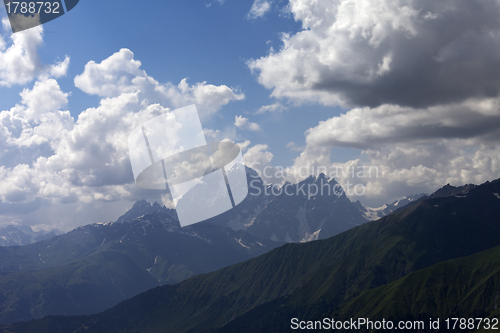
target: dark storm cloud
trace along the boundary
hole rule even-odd
[[[341,104],[345,106],[365,106],[374,107],[384,104],[395,104],[403,106],[422,107],[461,101],[471,97],[496,97],[500,91],[500,8],[499,1],[460,0],[434,1],[392,1],[390,6],[376,1],[333,1],[329,4],[312,6],[307,14],[303,14],[297,9],[296,18],[301,18],[308,29],[286,39],[282,50],[249,63],[251,69],[259,73],[259,81],[267,87],[273,89],[273,96],[302,100],[319,100],[326,104]],[[309,3],[309,0],[297,0],[290,3]]]

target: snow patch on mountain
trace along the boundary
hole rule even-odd
[[[237,239],[235,238],[236,241],[242,246],[248,249],[250,249],[250,247],[245,245],[246,244],[243,244],[241,239]]]
[[[390,204],[385,204],[380,207],[373,208],[365,206],[358,200],[355,205],[363,214],[366,219],[370,221],[378,220],[378,219],[391,213],[405,206],[414,201],[419,199],[424,196],[428,195],[425,193],[422,193],[403,197],[395,201]]]
[[[302,243],[318,240],[319,235],[321,231],[321,229],[319,229],[311,234],[309,234],[307,233],[304,238],[299,242]]]

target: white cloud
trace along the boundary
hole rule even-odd
[[[241,143],[236,143],[240,148],[242,152],[246,151],[246,150],[251,143],[249,140],[247,140]]]
[[[126,137],[133,126],[155,114],[165,111],[158,107],[146,107],[141,110],[136,94],[124,94],[118,97],[103,100],[98,108],[88,109],[80,114],[75,123],[68,112],[45,108],[41,114],[29,113],[30,98],[36,97],[41,87],[52,86],[55,90],[52,95],[62,94],[54,82],[36,84],[33,90],[23,92],[23,101],[28,107],[17,106],[10,111],[4,111],[0,114],[4,120],[9,117],[23,123],[21,135],[11,132],[8,124],[2,121],[4,131],[12,137],[6,149],[22,155],[29,152],[27,156],[32,158],[25,164],[19,164],[10,168],[3,167],[4,173],[1,182],[0,200],[4,203],[11,203],[15,197],[20,201],[30,201],[40,198],[55,202],[69,202],[80,201],[88,203],[97,200],[111,201],[130,195],[129,191],[124,187],[131,182],[130,167],[127,155]],[[32,150],[25,150],[22,146],[43,148],[43,153],[33,154]],[[3,155],[0,161],[4,166],[10,156]],[[49,148],[44,148],[45,143],[49,143]],[[31,114],[39,119],[29,118]],[[140,112],[133,113],[134,109]]]
[[[272,161],[274,156],[269,150],[268,145],[264,144],[257,144],[249,148],[246,148],[250,145],[250,141],[244,141],[243,146],[247,149],[243,156],[243,159],[246,166],[251,168],[255,170],[259,175],[264,182],[270,184],[279,184],[283,182],[282,173],[280,172],[283,168],[277,168],[272,165]]]
[[[235,116],[235,121],[234,125],[237,127],[244,127],[248,122],[248,118],[246,118],[242,116]]]
[[[196,104],[201,115],[205,116],[217,112],[222,106],[227,104],[231,101],[243,100],[246,96],[236,89],[223,85],[217,86],[201,82],[190,86],[185,78],[176,86],[171,83],[161,84],[148,75],[145,71],[140,69],[141,65],[140,61],[135,60],[132,52],[127,49],[123,49],[98,64],[92,61],[87,64],[83,73],[75,77],[75,85],[86,93],[98,95],[102,97],[114,97],[124,93],[138,92],[150,103],[158,103],[171,105],[174,109],[191,104]]]
[[[361,179],[367,190],[365,197],[369,200],[380,198],[391,198],[421,192],[432,192],[445,184],[460,185],[468,183],[478,184],[498,178],[500,174],[500,98],[481,99],[471,98],[459,103],[420,108],[403,107],[392,105],[384,105],[374,108],[356,108],[322,122],[305,132],[307,145],[303,153],[294,161],[297,167],[313,162],[330,168],[334,163],[330,159],[330,148],[341,147],[360,149],[365,158],[363,163],[357,161],[358,165],[374,166],[381,172],[377,179]],[[341,177],[339,181],[345,183],[345,177]]]
[[[33,153],[33,149],[37,150],[38,154],[45,155],[50,154],[52,149],[56,146],[63,135],[73,127],[73,120],[68,111],[62,111],[61,109],[67,102],[67,98],[68,94],[62,92],[54,79],[47,79],[35,83],[33,89],[24,89],[20,94],[22,98],[22,103],[15,106],[9,110],[0,112],[0,159],[1,165],[15,165],[15,163],[28,163],[32,162],[27,156]]]
[[[304,151],[305,147],[303,147],[297,146],[295,142],[289,142],[286,147],[288,148],[286,149],[289,149],[293,151],[297,151],[301,152]]]
[[[139,68],[140,64],[129,50],[122,50],[100,63],[88,62],[84,72],[75,79],[76,84],[87,93],[102,96],[99,107],[89,108],[80,113],[77,119],[73,119],[68,111],[63,109],[67,103],[69,94],[62,91],[55,79],[44,77],[35,83],[32,89],[25,88],[20,94],[21,102],[9,110],[0,111],[0,206],[3,212],[11,212],[7,215],[0,214],[0,220],[19,218],[19,210],[28,205],[35,210],[56,204],[62,204],[80,207],[96,207],[97,202],[113,202],[126,199],[131,200],[151,196],[152,192],[138,188],[134,183],[128,152],[128,134],[146,121],[171,109],[195,102],[205,116],[216,112],[228,102],[242,99],[244,95],[226,86],[214,86],[204,82],[190,85],[184,80],[177,86],[170,84],[161,85]],[[217,136],[221,132],[206,130],[206,134]]]
[[[45,76],[60,77],[66,75],[69,64],[69,56],[62,61],[53,65],[46,65],[42,64],[37,51],[43,42],[42,36],[44,32],[42,26],[38,26],[29,30],[29,32],[20,32],[13,34],[9,34],[7,38],[0,35],[0,86],[24,85],[37,77],[47,77]],[[8,19],[4,17],[2,21],[5,30],[9,27],[9,23]]]
[[[113,97],[124,93],[136,91],[137,87],[134,85],[133,80],[138,77],[146,77],[146,73],[140,69],[142,63],[134,59],[133,53],[127,49],[123,49],[112,55],[98,64],[93,61],[88,62],[85,66],[84,72],[76,76],[74,80],[75,86],[88,94],[94,94],[103,97]]]
[[[401,107],[393,105],[385,105],[375,108],[356,108],[340,115],[321,122],[315,127],[308,130],[306,134],[306,142],[313,146],[339,146],[364,149],[377,147],[383,144],[393,143],[415,142],[433,144],[438,138],[451,139],[472,139],[478,142],[500,142],[500,98],[484,99],[480,100],[473,98],[463,102],[424,108]]]
[[[203,131],[204,135],[208,138],[214,139],[219,138],[221,134],[220,130],[206,129],[204,127]]]
[[[257,110],[256,114],[261,114],[269,112],[281,112],[287,109],[286,108],[286,107],[281,104],[280,102],[277,102],[269,105],[265,105],[261,107]]]
[[[330,105],[375,107],[384,104],[393,104],[416,107],[420,107],[460,101],[472,97],[492,97],[498,95],[500,87],[497,83],[500,78],[500,72],[490,70],[500,67],[500,3],[496,1],[487,2],[478,0],[447,0],[436,2],[420,0],[387,1],[383,0],[290,0],[288,8],[296,20],[301,22],[304,29],[292,35],[284,34],[282,38],[283,46],[279,51],[248,62],[250,69],[258,75],[259,82],[272,91],[272,96],[302,102],[312,101]]]
[[[249,122],[249,119],[242,116],[235,116],[235,121],[234,125],[239,128],[246,128],[252,131],[259,131],[261,130],[260,126],[256,123]]]
[[[42,115],[57,109],[58,109],[68,103],[68,94],[61,91],[56,79],[48,79],[43,81],[37,81],[32,90],[25,89],[20,93],[23,103],[26,107],[24,110],[24,115],[29,119],[37,119]]]
[[[263,17],[266,13],[270,11],[271,7],[271,1],[265,0],[254,0],[254,1],[250,10],[246,17],[249,19],[255,19]]]
[[[290,179],[301,180],[293,170],[301,168],[313,173],[320,167],[332,170],[366,166],[376,167],[380,174],[377,178],[353,177],[366,186],[365,199],[372,200],[389,198],[421,192],[431,192],[446,184],[482,183],[500,177],[500,84],[500,72],[490,71],[500,66],[500,2],[449,0],[434,2],[419,0],[387,1],[383,0],[290,0],[288,10],[305,28],[293,35],[283,34],[281,49],[248,63],[250,69],[257,74],[259,82],[272,91],[271,96],[299,103],[314,102],[325,105],[340,105],[347,109],[344,113],[321,122],[306,132],[306,145],[290,170]],[[360,158],[341,163],[331,159],[331,150],[337,147],[360,149]],[[351,174],[340,174],[335,178],[344,185],[353,178]],[[264,107],[257,113],[264,113],[272,108]],[[294,149],[299,148],[292,143],[287,147]]]
[[[210,114],[216,112],[223,106],[228,104],[229,102],[234,101],[242,100],[246,97],[242,92],[224,85],[218,86],[212,85],[205,82],[195,84],[191,86],[188,84],[186,79],[183,79],[177,87],[170,86],[167,90],[167,95],[171,100],[176,102],[179,107],[190,103],[194,103],[200,106],[202,114]]]
[[[251,131],[261,131],[260,125],[259,125],[256,123],[250,123],[249,122],[248,127]]]
[[[269,164],[272,160],[274,156],[271,152],[267,151],[269,147],[264,144],[257,144],[247,150],[243,157],[246,165],[252,166],[256,163],[260,163],[261,165],[265,165]]]
[[[437,142],[433,145],[387,145],[376,150],[365,150],[358,159],[350,160],[346,162],[339,162],[332,159],[331,149],[326,147],[308,147],[295,159],[292,167],[286,169],[289,181],[299,181],[312,174],[324,173],[334,178],[346,189],[352,189],[348,195],[351,200],[360,200],[369,205],[378,206],[406,195],[415,194],[424,192],[431,193],[448,183],[457,186],[470,183],[478,184],[498,178],[500,174],[500,148],[476,147],[461,140],[445,140]],[[356,184],[361,184],[359,191],[358,195],[352,190]]]

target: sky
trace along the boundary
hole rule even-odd
[[[82,0],[71,12],[45,24],[13,35],[3,6],[0,13],[0,226],[25,223],[37,230],[55,228],[67,230],[84,224],[114,220],[140,199],[157,200],[171,206],[170,194],[136,187],[128,155],[127,138],[133,129],[160,114],[195,103],[208,141],[229,140],[241,146],[246,164],[268,173],[267,182],[299,181],[311,174],[326,172],[345,187],[359,183],[361,191],[348,193],[349,197],[373,208],[407,195],[432,192],[448,183],[453,185],[478,184],[500,178],[500,0],[272,0],[112,1]]]

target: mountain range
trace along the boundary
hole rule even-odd
[[[500,314],[498,308],[500,289],[500,179],[446,196],[437,195],[416,200],[411,204],[373,222],[365,223],[327,239],[304,243],[289,243],[254,258],[214,272],[195,276],[177,284],[157,287],[127,300],[104,312],[88,316],[51,316],[2,328],[3,332],[290,332],[292,318],[314,321],[324,318],[349,318],[367,316],[374,320],[389,318],[393,320],[476,316],[497,318]],[[420,331],[430,332],[429,328]]]
[[[235,230],[243,230],[259,238],[268,239],[281,242],[304,242],[331,237],[368,221],[358,207],[350,201],[338,183],[333,179],[329,179],[323,174],[316,176],[311,176],[296,184],[286,183],[280,186],[265,184],[254,170],[246,168],[248,183],[249,193],[246,199],[233,209],[203,222],[205,224],[211,224],[231,227]]]
[[[385,204],[381,207],[373,208],[365,206],[358,200],[354,204],[362,213],[364,217],[368,220],[372,221],[376,220],[393,212],[415,201],[428,196],[428,194],[424,193],[414,195],[406,196],[394,201],[389,204]]]
[[[254,170],[247,169],[250,193],[244,201],[234,209],[213,219],[185,228],[180,227],[175,210],[141,200],[115,222],[99,223],[79,227],[66,234],[22,247],[0,247],[0,323],[8,324],[17,321],[39,318],[48,315],[81,315],[102,311],[126,299],[156,286],[175,283],[195,275],[210,272],[255,257],[287,242],[306,241],[329,237],[367,221],[344,194],[333,195],[333,186],[340,186],[333,180],[327,180],[325,176],[311,177],[298,184],[286,184],[290,189],[281,193],[270,185],[265,185]],[[313,186],[324,186],[326,195],[309,196],[301,189]]]
[[[35,243],[35,242],[51,238],[55,236],[63,234],[62,230],[57,229],[53,229],[49,231],[41,230],[37,232],[33,231],[30,226],[22,225],[9,225],[0,229],[0,246],[20,246]]]
[[[414,201],[427,196],[425,193],[407,196],[377,208],[366,207],[359,201],[352,203],[341,189],[340,185],[333,179],[328,179],[323,173],[316,177],[312,176],[296,184],[286,183],[280,186],[265,184],[254,170],[245,166],[248,180],[249,194],[245,200],[233,209],[202,223],[229,227],[236,231],[243,230],[257,237],[282,242],[303,242],[327,238],[366,222],[378,219]],[[41,240],[45,240],[64,233],[59,230],[33,232],[29,226],[17,226],[11,225],[0,229],[0,246],[27,245]],[[162,212],[176,218],[175,210],[166,208],[155,202],[151,205],[143,199],[134,204],[133,208],[118,218],[116,222],[122,223],[144,215]],[[441,193],[462,190],[449,185],[443,188]]]
[[[181,228],[174,211],[158,205],[151,205],[145,201],[138,201],[118,222],[98,223],[79,227],[68,233],[26,246],[0,247],[0,323],[9,323],[58,314],[71,315],[97,313],[139,293],[160,285],[176,283],[192,276],[212,271],[258,256],[283,243],[259,239],[241,230],[237,231],[221,226],[197,225]]]

